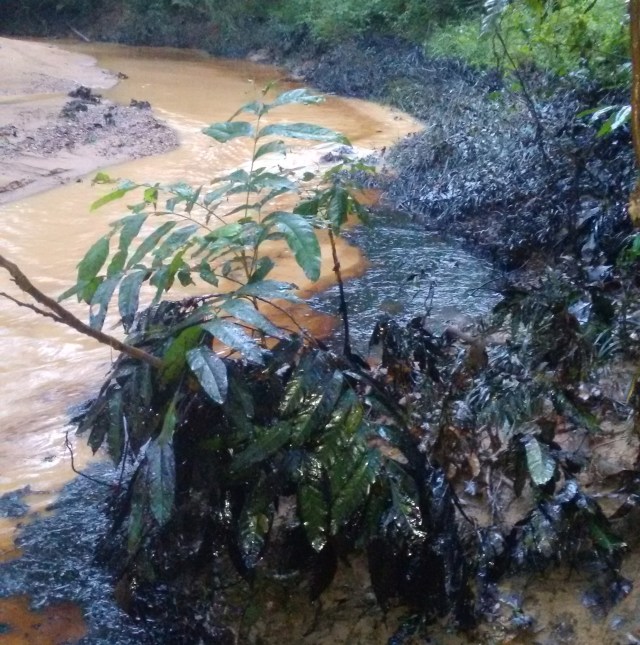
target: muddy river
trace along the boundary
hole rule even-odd
[[[19,500],[30,507],[21,524],[44,514],[62,485],[74,477],[64,441],[69,409],[92,395],[114,358],[109,349],[2,299],[0,309],[0,495],[29,487]],[[240,104],[255,99],[265,84],[284,75],[276,68],[239,61],[213,60],[196,52],[72,44],[70,49],[94,56],[100,66],[125,74],[127,78],[103,94],[109,99],[128,104],[132,98],[149,101],[158,116],[179,133],[180,147],[172,152],[108,168],[111,176],[143,181],[206,183],[211,177],[245,163],[249,150],[241,141],[221,146],[199,133],[206,124],[228,118]],[[433,313],[446,314],[466,299],[475,298],[474,313],[484,313],[491,303],[469,295],[491,276],[487,265],[448,244],[431,240],[410,223],[389,215],[369,231],[355,231],[355,241],[367,251],[367,260],[357,247],[345,241],[339,250],[346,275],[357,279],[370,264],[374,270],[351,285],[354,295],[359,293],[358,311],[403,311],[408,315],[424,305],[429,286],[434,283]],[[16,261],[44,292],[56,296],[72,284],[76,265],[90,244],[104,233],[107,223],[123,212],[123,204],[113,204],[89,214],[88,206],[102,193],[86,177],[76,182],[0,207],[0,251]],[[286,108],[278,116],[290,121],[309,121],[345,132],[360,155],[388,145],[421,126],[409,117],[389,108],[362,101],[330,97],[323,105]],[[32,614],[27,603],[30,590],[8,585],[15,593],[10,601],[0,601],[0,626],[23,624],[0,638],[3,643],[55,643],[79,639],[77,607],[61,602],[46,613]],[[0,517],[0,560],[20,559],[22,553],[14,546],[18,521]],[[297,283],[304,295],[312,295],[320,287],[309,284],[285,257],[278,276]],[[332,326],[326,315],[316,315],[305,309],[295,312],[304,326],[323,334]],[[327,148],[313,145],[289,160],[299,166],[313,167]],[[428,278],[422,286],[413,286],[408,300],[400,287],[415,263]],[[81,440],[73,440],[76,465],[84,468],[92,458]],[[332,281],[330,255],[324,252],[326,261],[320,288],[329,288]],[[323,311],[331,312],[332,295],[316,296]],[[88,316],[86,309],[71,302],[70,308],[84,320]],[[0,291],[12,290],[6,274],[0,274]],[[103,642],[90,634],[85,642]],[[357,337],[365,339],[368,332],[363,327]],[[403,261],[394,263],[391,257],[400,255]],[[55,516],[44,520],[57,526]],[[283,79],[284,89],[293,86]],[[116,642],[111,635],[104,642]]]

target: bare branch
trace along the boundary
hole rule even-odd
[[[63,322],[60,318],[51,313],[37,307],[28,303],[23,302],[4,292],[0,292],[0,297],[3,297],[13,302],[17,305],[21,307],[27,308],[44,317],[50,318],[56,322]]]

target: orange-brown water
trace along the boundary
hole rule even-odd
[[[113,356],[110,350],[66,328],[1,299],[0,312],[0,495],[29,485],[31,490],[23,499],[31,508],[23,523],[44,510],[60,487],[74,476],[64,441],[69,408],[91,396],[105,375]],[[197,52],[102,45],[67,45],[70,49],[97,57],[98,65],[126,74],[128,78],[104,94],[112,100],[128,103],[131,98],[150,101],[159,117],[167,121],[180,135],[181,147],[166,155],[126,163],[107,170],[114,177],[167,182],[182,180],[198,185],[247,161],[249,145],[239,141],[222,146],[199,133],[204,125],[226,119],[243,103],[256,98],[265,84],[284,75],[276,68],[239,61],[213,60]],[[123,213],[124,204],[112,204],[90,215],[88,207],[101,193],[88,179],[0,207],[0,252],[17,262],[39,288],[56,297],[73,282],[76,264],[91,243],[105,232],[107,223]],[[420,126],[403,114],[363,101],[329,98],[323,105],[281,109],[279,118],[294,121],[309,121],[345,132],[355,146],[370,149],[387,145]],[[29,612],[25,598],[1,601],[0,622],[12,622],[12,636],[0,636],[7,643],[54,643],[81,638],[83,629],[74,608],[53,607],[44,614]],[[277,277],[298,283],[304,293],[332,282],[332,260],[326,248],[323,252],[323,276],[316,287],[306,282],[288,254],[279,249]],[[0,519],[0,561],[20,556],[13,543],[18,525],[14,519]],[[358,250],[345,244],[339,248],[344,275],[356,275],[366,264]],[[308,309],[299,308],[294,312],[300,323],[318,333],[326,333],[333,323],[325,316],[313,316]],[[322,146],[311,146],[287,159],[292,166],[314,166],[322,152]],[[73,440],[76,464],[81,469],[92,456],[82,440]],[[0,290],[19,296],[6,274],[0,274]],[[84,320],[89,312],[72,302],[69,307]],[[34,101],[48,99],[47,94],[34,96]]]

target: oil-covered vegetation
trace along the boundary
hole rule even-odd
[[[261,156],[284,151],[280,136],[340,141],[340,136],[306,124],[260,126],[260,117],[280,104],[316,100],[303,90],[241,108],[258,122],[237,120],[212,125],[205,133],[221,142],[245,136],[254,140],[251,167],[225,176],[213,188],[120,184],[97,203],[141,193],[140,201],[83,258],[72,294],[91,305],[91,325],[101,327],[116,291],[120,317],[137,356],[123,354],[79,425],[95,451],[104,445],[123,474],[111,508],[113,526],[102,553],[126,588],[167,587],[183,638],[219,638],[230,587],[258,596],[265,587],[277,586],[318,600],[344,562],[366,559],[372,589],[383,611],[401,604],[411,613],[389,642],[400,643],[445,615],[459,629],[472,630],[487,616],[506,639],[533,626],[519,608],[510,613],[500,606],[498,586],[505,575],[563,564],[585,573],[605,610],[626,595],[631,585],[620,574],[621,559],[634,537],[639,475],[637,374],[640,246],[626,208],[636,175],[628,121],[629,43],[625,3],[613,0],[542,3],[474,3],[335,0],[324,3],[293,0],[266,3],[143,2],[106,2],[99,15],[125,19],[96,21],[86,3],[9,3],[7,26],[57,30],[66,23],[131,42],[206,46],[212,51],[241,54],[260,46],[293,65],[320,89],[391,102],[425,121],[425,132],[399,144],[385,159],[392,172],[373,179],[360,164],[339,167],[319,179],[262,169]],[[350,194],[345,178],[364,175],[384,189],[388,206],[410,213],[427,227],[454,234],[506,272],[492,285],[503,297],[492,316],[463,330],[453,326],[436,333],[427,310],[407,324],[381,318],[370,339],[381,361],[371,365],[350,350],[347,301],[341,300],[345,344],[335,352],[294,325],[275,326],[264,313],[292,296],[293,286],[268,279],[273,264],[262,251],[264,242],[285,241],[310,280],[319,276],[318,230],[336,237],[349,214],[367,215]],[[207,282],[214,294],[175,302],[162,299],[176,281],[185,284]],[[145,282],[156,288],[153,306],[139,312],[139,293]],[[291,211],[277,210],[274,200],[301,190],[301,200]],[[613,468],[597,469],[604,445],[618,445]],[[249,618],[225,620],[242,638]],[[127,609],[142,616],[151,609],[133,597]],[[167,220],[147,232],[152,216]]]
[[[223,619],[225,607],[274,586],[318,600],[346,560],[366,558],[371,587],[382,610],[402,604],[413,618],[398,623],[394,643],[427,630],[432,621],[445,617],[460,630],[476,629],[483,617],[491,618],[509,638],[532,623],[496,614],[497,587],[505,575],[563,564],[585,572],[605,607],[628,594],[629,584],[619,573],[629,528],[617,521],[631,512],[630,497],[611,511],[602,507],[600,483],[590,469],[601,441],[633,415],[635,409],[604,383],[603,371],[613,357],[632,356],[637,346],[633,315],[640,301],[631,275],[638,257],[631,243],[617,266],[574,262],[584,254],[582,245],[561,247],[575,259],[502,286],[503,300],[483,325],[465,331],[451,327],[436,335],[426,311],[405,325],[384,317],[372,332],[371,342],[381,361],[372,366],[350,350],[347,301],[340,302],[346,340],[340,352],[331,350],[296,326],[277,327],[264,315],[265,307],[294,298],[291,285],[268,279],[274,264],[263,252],[264,242],[284,240],[309,279],[319,277],[318,229],[337,236],[350,213],[367,216],[348,191],[345,179],[367,170],[359,164],[336,167],[320,178],[274,173],[261,166],[266,155],[285,151],[281,137],[343,142],[340,135],[308,124],[260,125],[263,115],[291,102],[314,103],[318,98],[296,89],[271,101],[246,104],[229,122],[210,125],[204,133],[221,143],[249,136],[253,151],[250,167],[217,179],[212,188],[120,183],[93,206],[140,193],[143,198],[94,245],[79,264],[77,284],[68,292],[91,305],[91,325],[100,329],[115,291],[128,345],[143,355],[124,352],[79,424],[95,451],[105,446],[122,475],[111,504],[112,527],[101,553],[117,574],[119,586],[142,590],[127,601],[128,610],[143,617],[150,611],[144,591],[163,585],[172,599],[154,611],[176,612],[179,637],[205,638],[250,630],[251,619]],[[213,294],[174,302],[161,299],[176,280],[186,286],[197,278],[213,287]],[[292,191],[302,196],[292,211],[274,210],[273,201]],[[146,281],[156,289],[152,306],[139,312],[139,291]],[[634,477],[620,466],[619,489],[635,496]],[[592,260],[605,258],[603,237],[592,235]],[[631,434],[622,442],[636,452]]]

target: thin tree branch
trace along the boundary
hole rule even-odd
[[[71,468],[74,473],[94,483],[110,488],[112,488],[111,484],[108,483],[91,476],[77,469],[75,465],[73,447],[69,439],[69,430],[65,434],[65,446],[68,450],[70,454],[71,464]]]
[[[31,296],[34,300],[51,311],[53,315],[49,316],[83,334],[135,359],[140,360],[158,369],[162,367],[162,360],[141,349],[128,345],[113,337],[98,330],[94,329],[77,318],[57,302],[35,287],[17,265],[11,262],[0,254],[0,268],[4,268],[11,276],[16,285],[24,292]]]
[[[44,317],[50,318],[56,322],[63,322],[60,318],[51,313],[37,307],[28,303],[23,302],[4,292],[0,292],[0,297],[3,297],[13,302],[17,305],[21,307],[27,308]]]

